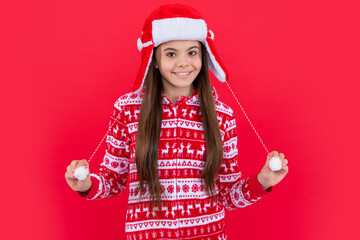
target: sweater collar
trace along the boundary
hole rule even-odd
[[[198,91],[196,88],[193,93],[191,97],[180,96],[177,101],[176,105],[185,103],[186,101],[187,103],[198,102],[199,104],[199,96]],[[218,95],[216,90],[214,86],[211,86],[213,96],[215,101],[218,99]],[[170,100],[162,93],[163,100],[162,101],[163,104],[172,104]],[[145,87],[143,87],[143,88],[140,92],[140,97],[143,98],[145,91]]]

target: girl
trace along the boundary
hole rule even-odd
[[[237,163],[237,139],[235,119],[232,109],[219,100],[215,88],[209,84],[208,66],[220,81],[227,81],[228,75],[215,50],[213,42],[214,35],[198,12],[189,6],[179,5],[165,5],[155,10],[146,20],[141,37],[138,41],[138,47],[142,55],[142,63],[131,93],[123,95],[115,102],[106,141],[107,145],[104,159],[98,172],[89,174],[84,181],[77,180],[74,176],[75,168],[87,165],[87,160],[75,160],[68,166],[65,176],[70,187],[86,199],[101,199],[115,196],[125,189],[127,181],[129,181],[129,196],[126,223],[127,239],[226,239],[224,224],[225,208],[231,210],[249,206],[271,191],[273,186],[280,182],[288,172],[287,161],[282,153],[274,151],[269,155],[261,172],[242,180]],[[269,159],[273,156],[279,156],[282,162],[282,169],[274,173],[269,167]]]

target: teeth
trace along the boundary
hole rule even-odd
[[[176,73],[176,75],[180,75],[181,76],[190,74],[188,73],[190,72],[187,72],[183,73]]]

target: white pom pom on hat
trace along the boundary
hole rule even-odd
[[[181,4],[170,4],[168,5],[163,5],[153,11],[147,18],[144,24],[141,36],[137,41],[137,46],[141,54],[141,61],[140,68],[135,81],[132,87],[132,91],[139,91],[143,88],[146,75],[154,53],[153,49],[163,43],[174,40],[196,40],[204,44],[206,52],[209,68],[218,79],[219,81],[224,82],[228,80],[229,75],[223,64],[222,64],[214,46],[214,34],[208,27],[205,21],[198,11],[189,6]]]

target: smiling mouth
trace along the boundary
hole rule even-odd
[[[189,72],[174,72],[175,75],[183,77],[190,75],[192,71],[187,71]]]

